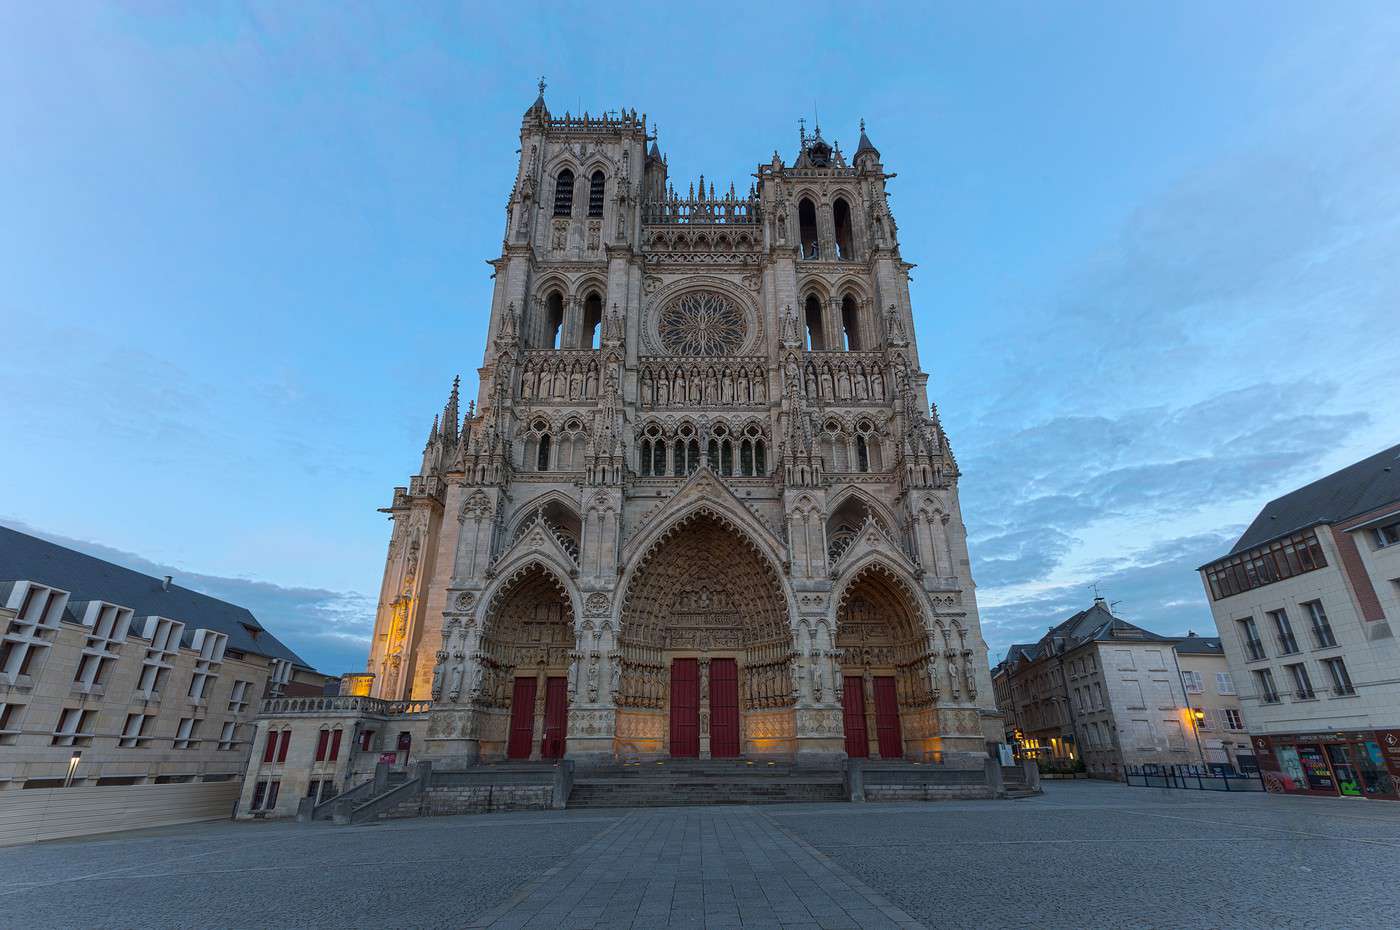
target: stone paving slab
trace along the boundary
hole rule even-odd
[[[419,819],[350,828],[280,822],[197,824],[0,850],[0,928],[335,928],[358,927],[629,928],[879,928],[916,926],[1077,930],[1084,928],[1331,928],[1391,926],[1396,896],[1391,878],[1400,866],[1400,803],[1147,789],[1082,781],[1050,783],[1044,796],[1028,800],[533,812]]]
[[[755,807],[705,807],[633,811],[551,870],[520,889],[513,897],[465,925],[472,928],[628,928],[632,930],[673,927],[734,928],[910,928],[923,925]]]

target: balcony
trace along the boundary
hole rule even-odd
[[[431,709],[431,701],[415,701],[397,702],[362,696],[319,696],[310,697],[270,698],[262,701],[260,716],[312,716],[367,715],[386,717],[425,714]]]

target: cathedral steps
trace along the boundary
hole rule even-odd
[[[644,763],[596,769],[576,777],[568,802],[569,808],[687,806],[691,805],[823,802],[847,800],[842,770],[799,768],[789,764],[724,760],[671,760],[660,763]]]

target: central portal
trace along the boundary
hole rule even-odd
[[[619,634],[621,677],[617,698],[619,721],[615,752],[621,757],[731,758],[749,754],[790,755],[794,750],[795,729],[792,637],[782,588],[770,563],[744,535],[713,517],[698,514],[680,525],[648,552],[627,586]]]

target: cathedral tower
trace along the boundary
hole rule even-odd
[[[430,430],[419,474],[393,493],[393,526],[369,665],[379,698],[432,701],[426,753],[445,760],[571,757],[586,761],[659,756],[762,756],[827,760],[845,755],[939,759],[984,754],[987,741],[1000,741],[958,501],[956,461],[927,396],[914,338],[907,273],[886,195],[888,176],[863,124],[852,162],[814,126],[788,165],[776,151],[747,188],[673,179],[645,116],[633,111],[554,116],[541,89],[521,121],[519,168],[507,208],[477,402],[463,416],[456,385]]]

